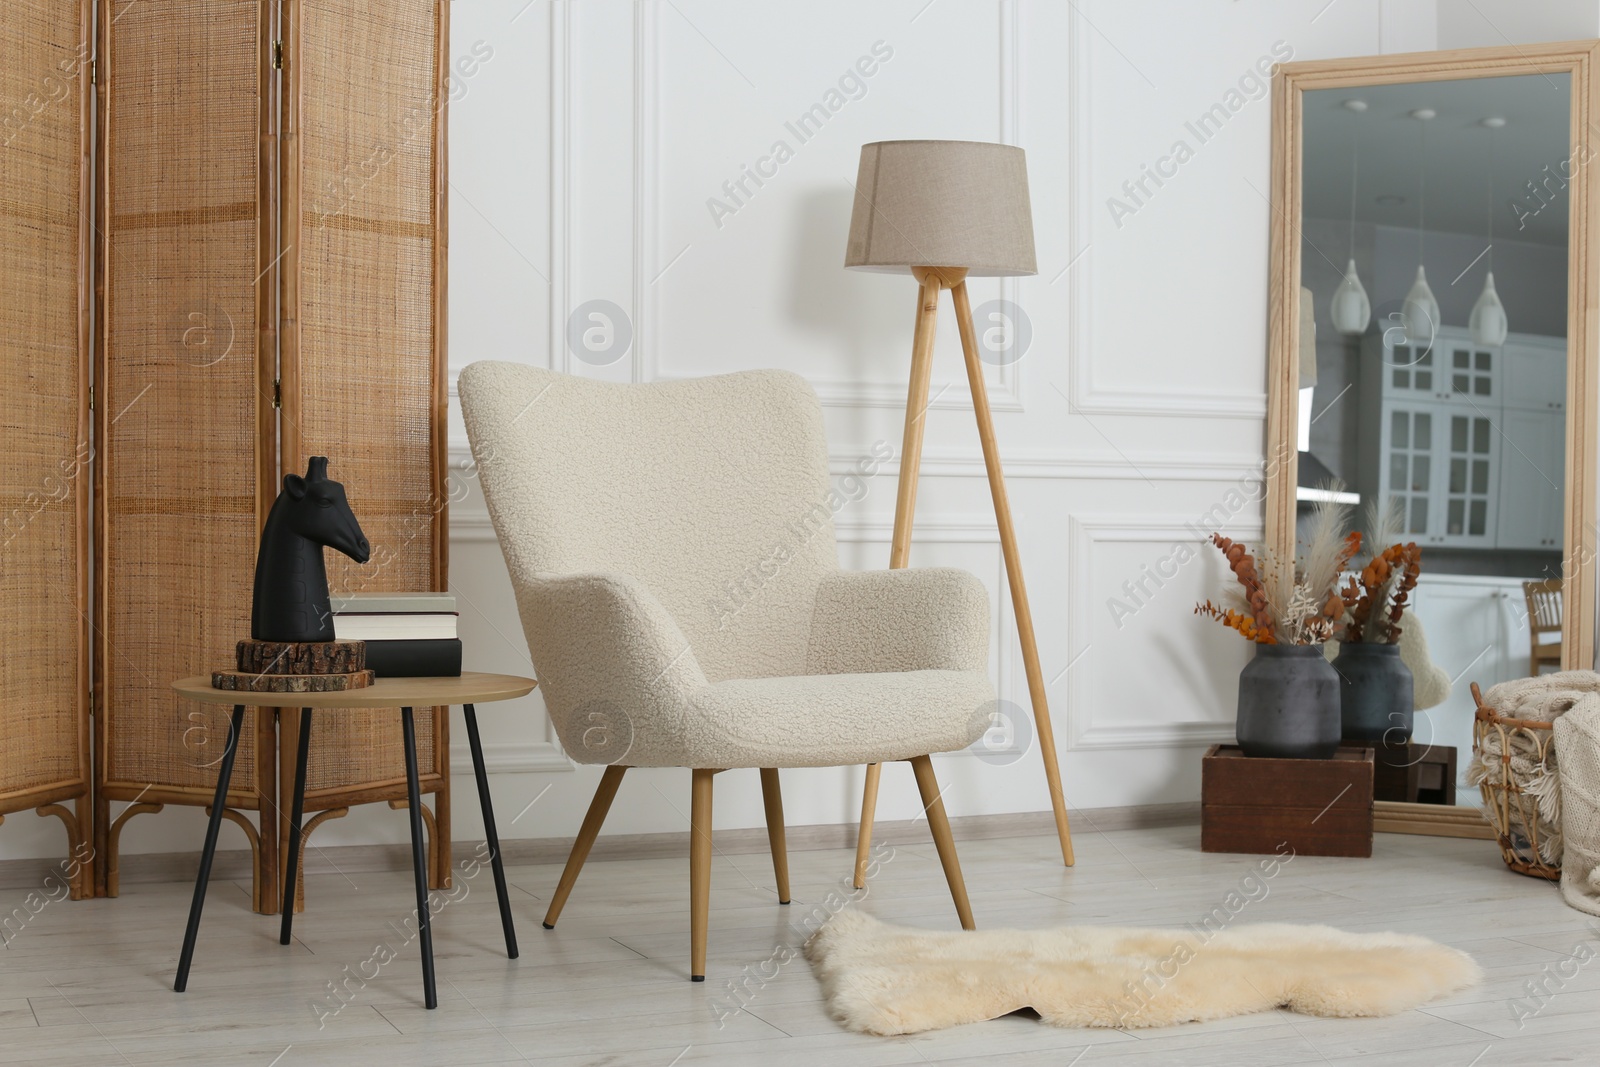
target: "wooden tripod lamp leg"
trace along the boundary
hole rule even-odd
[[[891,547],[890,567],[895,570],[908,566],[922,450],[931,382],[932,362],[941,284],[938,274],[930,272],[919,278],[920,284],[901,459],[901,470],[897,490],[896,512]]]
[[[906,413],[889,568],[898,569],[908,566],[923,439],[925,430],[939,297],[943,284],[937,271],[929,270],[917,275],[919,289]],[[882,767],[875,763],[867,765],[853,886],[864,888],[870,852],[873,825]]]
[[[965,280],[961,280],[951,288],[972,398],[990,486],[1022,651],[1032,706],[1064,863],[1069,867],[1075,863],[1055,744],[1029,603],[989,405]]]

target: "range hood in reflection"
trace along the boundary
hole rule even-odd
[[[1329,468],[1308,451],[1299,451],[1298,456],[1298,473],[1296,495],[1297,502],[1304,503],[1329,502],[1356,505],[1362,503],[1359,493],[1345,490],[1330,490],[1328,486],[1340,481]]]

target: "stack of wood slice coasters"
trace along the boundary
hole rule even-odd
[[[375,678],[374,672],[365,668],[365,643],[360,641],[298,642],[274,642],[249,639],[239,641],[237,647],[237,670],[212,672],[212,684],[217,689],[246,692],[334,692],[367,688]]]

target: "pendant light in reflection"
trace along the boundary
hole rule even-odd
[[[1335,329],[1345,336],[1358,336],[1364,333],[1371,319],[1371,305],[1367,294],[1357,274],[1355,256],[1355,226],[1359,168],[1360,114],[1368,109],[1365,101],[1353,99],[1343,101],[1343,106],[1352,113],[1352,128],[1349,259],[1344,278],[1333,294],[1330,310],[1330,319]]]
[[[1497,346],[1504,343],[1508,330],[1507,314],[1495,290],[1493,268],[1494,169],[1497,161],[1495,147],[1495,132],[1506,124],[1504,117],[1486,117],[1480,123],[1489,130],[1490,156],[1488,171],[1487,237],[1488,245],[1486,252],[1488,262],[1484,288],[1472,308],[1468,324],[1476,344],[1487,346]]]
[[[1430,347],[1440,322],[1439,306],[1427,282],[1424,264],[1424,252],[1426,185],[1426,123],[1437,115],[1432,108],[1419,108],[1410,113],[1411,117],[1419,121],[1419,147],[1418,266],[1415,280],[1404,301],[1401,314],[1407,341],[1411,346]]]

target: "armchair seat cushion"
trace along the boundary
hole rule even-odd
[[[716,768],[832,766],[901,760],[929,753],[960,750],[978,739],[990,727],[989,704],[997,698],[986,673],[979,671],[928,670],[924,671],[816,675],[727,680],[692,692],[675,737],[652,746],[637,745],[621,760],[629,765]]]

